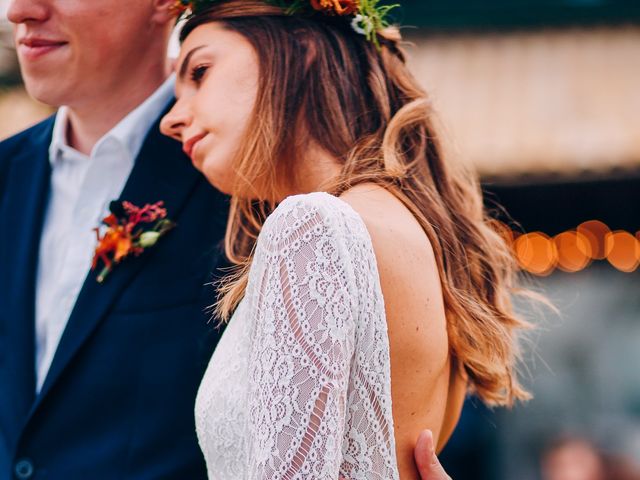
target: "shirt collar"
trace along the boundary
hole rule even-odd
[[[67,145],[67,141],[68,111],[67,107],[63,106],[57,112],[54,124],[51,143],[49,149],[49,158],[53,167],[55,161],[65,153],[74,152],[81,154]]]
[[[133,163],[141,149],[147,133],[151,128],[173,97],[173,93],[175,82],[175,75],[171,75],[154,93],[125,117],[111,130],[98,141],[91,152],[91,158],[106,141],[117,143]],[[68,157],[86,157],[67,144],[68,114],[68,107],[63,106],[58,111],[56,115],[49,152],[49,159],[53,166],[55,161],[59,158]]]

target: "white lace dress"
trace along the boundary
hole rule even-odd
[[[246,294],[230,322],[211,360],[199,390],[195,409],[198,438],[206,460],[209,478],[229,480],[292,479],[398,479],[392,416],[389,346],[383,300],[375,257],[369,234],[360,216],[343,201],[324,192],[288,197],[268,218],[258,239]]]

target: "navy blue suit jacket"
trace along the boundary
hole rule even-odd
[[[178,226],[140,257],[124,259],[101,285],[95,280],[97,272],[88,272],[40,394],[35,395],[34,308],[36,271],[40,236],[50,183],[48,152],[53,126],[52,118],[0,144],[0,479],[25,478],[62,480],[91,479],[156,479],[197,480],[206,478],[204,460],[197,444],[193,411],[197,388],[220,333],[205,310],[215,299],[213,287],[205,285],[223,261],[221,242],[225,231],[228,203],[193,167],[178,143],[159,134],[158,123],[150,130],[120,199],[139,205],[164,200],[169,216]]]

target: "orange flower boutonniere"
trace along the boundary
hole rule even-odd
[[[98,243],[96,247],[92,265],[92,270],[96,269],[101,260],[103,267],[97,278],[98,283],[102,283],[113,268],[114,264],[118,264],[123,259],[131,255],[138,256],[147,249],[155,245],[162,236],[175,227],[175,223],[167,218],[167,211],[163,207],[163,202],[158,202],[154,204],[148,204],[143,207],[138,207],[128,202],[113,201],[110,205],[109,209],[111,213],[101,222],[108,228],[101,236],[100,227],[94,229],[96,233]]]

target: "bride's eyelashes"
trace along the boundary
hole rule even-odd
[[[193,67],[190,72],[190,78],[192,82],[198,86],[202,83],[205,75],[211,66],[207,64],[200,64]]]

